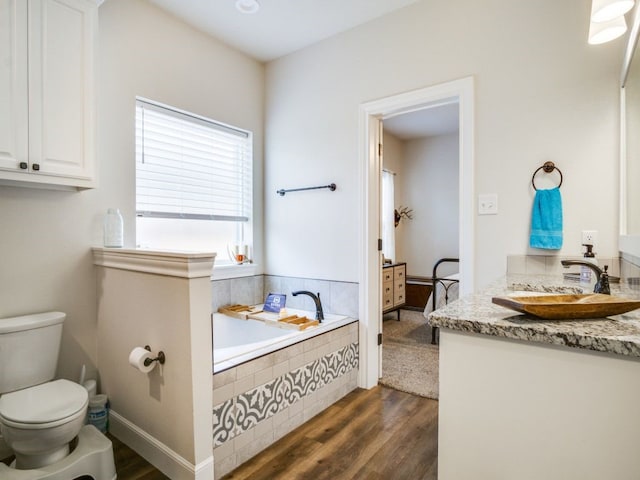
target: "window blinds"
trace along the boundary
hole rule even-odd
[[[201,117],[137,99],[136,104],[136,208],[137,216],[247,222],[251,214],[252,172],[252,133],[221,124]]]

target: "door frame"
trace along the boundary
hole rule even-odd
[[[475,197],[474,174],[474,80],[472,76],[460,79],[400,94],[361,104],[359,110],[359,127],[360,227],[360,244],[363,248],[359,256],[359,370],[358,385],[363,388],[372,388],[377,385],[380,374],[379,363],[382,349],[378,344],[378,335],[381,331],[382,306],[381,291],[381,253],[378,249],[380,234],[380,179],[382,167],[378,144],[380,143],[381,119],[451,102],[458,102],[460,131],[459,148],[459,220],[460,296],[474,291],[474,225]]]

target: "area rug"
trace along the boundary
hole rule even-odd
[[[400,321],[396,321],[396,312],[383,322],[383,340],[382,371],[383,375],[379,383],[388,387],[420,396],[438,400],[438,345],[431,345],[431,332],[422,313],[406,310],[401,310]]]

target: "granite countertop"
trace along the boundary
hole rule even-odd
[[[580,293],[580,289],[587,293],[591,293],[594,286],[564,279],[562,275],[510,275],[504,277],[477,293],[462,298],[429,314],[429,321],[432,326],[465,332],[584,349],[640,358],[640,309],[624,314],[600,319],[578,320],[543,320],[529,315],[525,315],[492,303],[492,297],[513,294],[514,291],[550,291],[556,293]],[[640,286],[623,283],[611,285],[611,294],[621,297],[640,299]]]

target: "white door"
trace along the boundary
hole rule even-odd
[[[360,108],[360,135],[362,158],[361,180],[363,188],[361,193],[362,207],[361,235],[364,243],[360,268],[360,368],[359,387],[371,388],[377,384],[380,377],[380,367],[381,349],[377,342],[381,319],[381,261],[380,252],[374,250],[373,240],[380,237],[380,180],[381,164],[377,152],[382,117],[394,114],[400,114],[431,106],[444,100],[458,99],[460,106],[460,216],[459,247],[460,259],[460,295],[472,293],[474,289],[474,190],[473,176],[474,166],[474,113],[474,82],[472,76],[461,79],[400,94],[363,104]]]
[[[382,342],[378,342],[378,376],[380,379],[383,375],[382,366],[383,347],[384,337],[382,336],[383,330],[383,317],[382,313],[383,309],[383,284],[382,277],[383,273],[382,269],[383,265],[383,253],[381,249],[378,252],[378,267],[380,274],[379,299],[378,332],[378,338],[382,338]],[[382,119],[376,119],[377,127],[377,139],[378,147],[377,151],[378,159],[378,212],[382,212],[382,179],[383,157],[383,123]],[[379,225],[378,238],[382,239],[382,223],[380,220]]]

